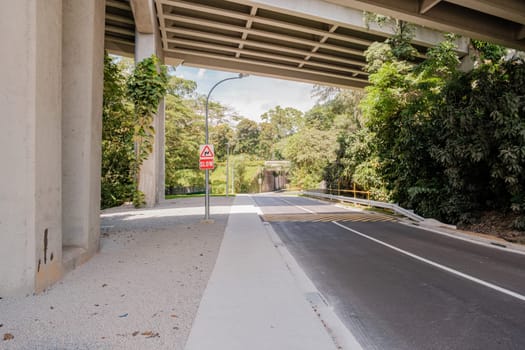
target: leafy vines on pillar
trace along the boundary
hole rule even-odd
[[[134,128],[133,139],[135,143],[135,162],[133,171],[134,175],[135,188],[133,198],[133,202],[136,207],[145,204],[144,195],[138,188],[140,177],[140,168],[153,150],[155,132],[153,124],[154,116],[158,110],[159,103],[166,93],[168,88],[168,76],[166,66],[159,64],[159,59],[153,55],[137,63],[134,70],[127,83],[127,93],[134,106],[135,123]]]

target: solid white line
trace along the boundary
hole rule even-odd
[[[516,254],[525,255],[525,251],[519,250],[510,243],[506,242],[502,243],[507,247],[501,247],[490,243],[495,241],[488,238],[484,238],[481,242],[465,234],[460,233],[458,234],[452,234],[447,232],[441,231],[437,229],[425,226],[414,226],[413,224],[400,221],[397,223],[413,228],[430,232],[469,243],[478,245],[486,248],[495,249],[503,252]],[[461,237],[459,234],[466,235]]]
[[[476,240],[471,237],[466,236],[466,237],[441,231],[437,229],[426,226],[415,226],[411,224],[402,221],[398,221],[397,223],[403,225],[417,229],[422,230],[446,236],[454,239],[463,241],[469,243],[478,245],[486,248],[498,250],[503,252],[516,254],[525,255],[525,250],[519,250],[511,244],[505,243],[507,247],[500,247],[490,243],[494,242],[489,239],[481,241]],[[318,214],[308,209],[294,204],[281,198],[283,200],[290,204],[313,214]],[[342,208],[347,210],[365,212],[361,209],[350,208],[336,204],[334,206]],[[310,200],[317,201],[321,200],[309,198]],[[374,212],[371,213],[375,214]]]
[[[525,296],[507,289],[498,286],[461,272],[440,264],[425,258],[419,256],[394,246],[372,237],[350,228],[343,225],[335,221],[331,221],[336,225],[344,229],[382,245],[403,254],[448,272],[471,281],[492,289],[507,295],[511,296],[520,300],[525,301]]]

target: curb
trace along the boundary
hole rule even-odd
[[[271,241],[286,265],[304,296],[321,322],[338,349],[345,350],[361,350],[362,348],[352,333],[346,327],[336,314],[332,306],[329,305],[326,299],[315,286],[288,250],[278,235],[273,229],[269,223],[264,222],[264,227]]]

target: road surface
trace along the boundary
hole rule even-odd
[[[525,349],[525,255],[472,243],[401,224],[395,219],[381,214],[352,211],[312,199],[271,194],[254,196],[264,215],[263,219],[269,222],[309,277],[334,308],[337,314],[365,349]]]

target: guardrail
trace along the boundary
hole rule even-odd
[[[337,195],[308,191],[303,191],[302,193],[309,196],[323,198],[331,200],[337,200],[343,202],[347,202],[374,207],[380,208],[389,209],[399,214],[407,217],[415,221],[420,222],[426,219],[416,214],[412,211],[401,207],[397,205],[392,203],[388,203],[366,199],[355,198]]]
[[[338,194],[336,195],[342,195],[346,196],[352,194],[353,198],[357,198],[364,199],[359,197],[366,197],[367,200],[370,200],[370,196],[371,192],[369,191],[362,191],[358,190],[354,187],[355,188],[350,190],[338,189],[327,189],[327,191],[331,193],[329,194],[336,193]]]

